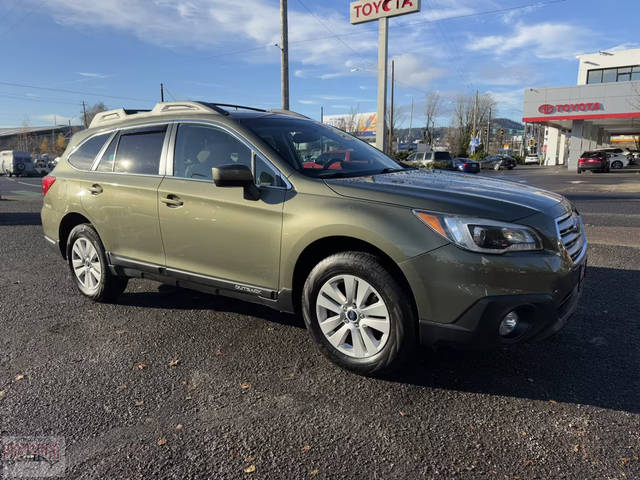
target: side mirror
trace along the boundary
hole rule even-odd
[[[212,174],[214,182],[218,187],[242,187],[244,190],[244,198],[248,200],[258,200],[260,197],[260,190],[255,186],[253,175],[251,171],[246,165],[240,164],[227,164],[212,169]]]

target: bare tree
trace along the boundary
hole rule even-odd
[[[434,140],[435,118],[439,115],[440,109],[441,98],[439,94],[435,92],[431,92],[426,97],[426,110],[425,108],[426,122],[425,134],[424,136],[425,140],[428,145],[432,145]]]
[[[470,142],[473,128],[473,118],[475,101],[474,96],[461,94],[456,97],[455,102],[452,121],[452,127],[454,131],[450,135],[451,141],[450,145],[456,154],[465,155]],[[477,116],[477,125],[484,125],[488,119],[489,111],[492,110],[495,116],[496,102],[490,94],[484,94],[478,97]]]
[[[87,127],[91,122],[96,114],[107,110],[107,108],[103,102],[99,102],[95,104],[86,108],[86,121]],[[84,112],[81,112],[81,116],[84,115]]]

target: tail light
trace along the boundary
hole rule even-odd
[[[52,176],[46,176],[42,178],[42,188],[43,196],[45,196],[51,187],[54,183],[56,179],[56,177]]]

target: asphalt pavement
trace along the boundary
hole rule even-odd
[[[445,349],[421,351],[412,367],[390,379],[370,379],[339,370],[317,353],[300,318],[246,303],[132,279],[117,304],[94,304],[75,290],[65,262],[46,243],[41,234],[39,179],[0,179],[0,436],[63,436],[66,444],[66,477],[75,479],[210,478],[424,478],[575,479],[640,478],[640,173],[574,175],[557,168],[519,167],[512,171],[485,174],[544,187],[569,195],[583,216],[590,242],[585,292],[576,314],[564,330],[546,341],[506,350],[480,352]]]

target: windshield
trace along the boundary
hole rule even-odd
[[[244,118],[239,121],[280,154],[284,160],[306,175],[321,178],[357,176],[404,170],[405,168],[370,145],[336,128],[310,120],[296,118],[274,117],[264,117]]]

